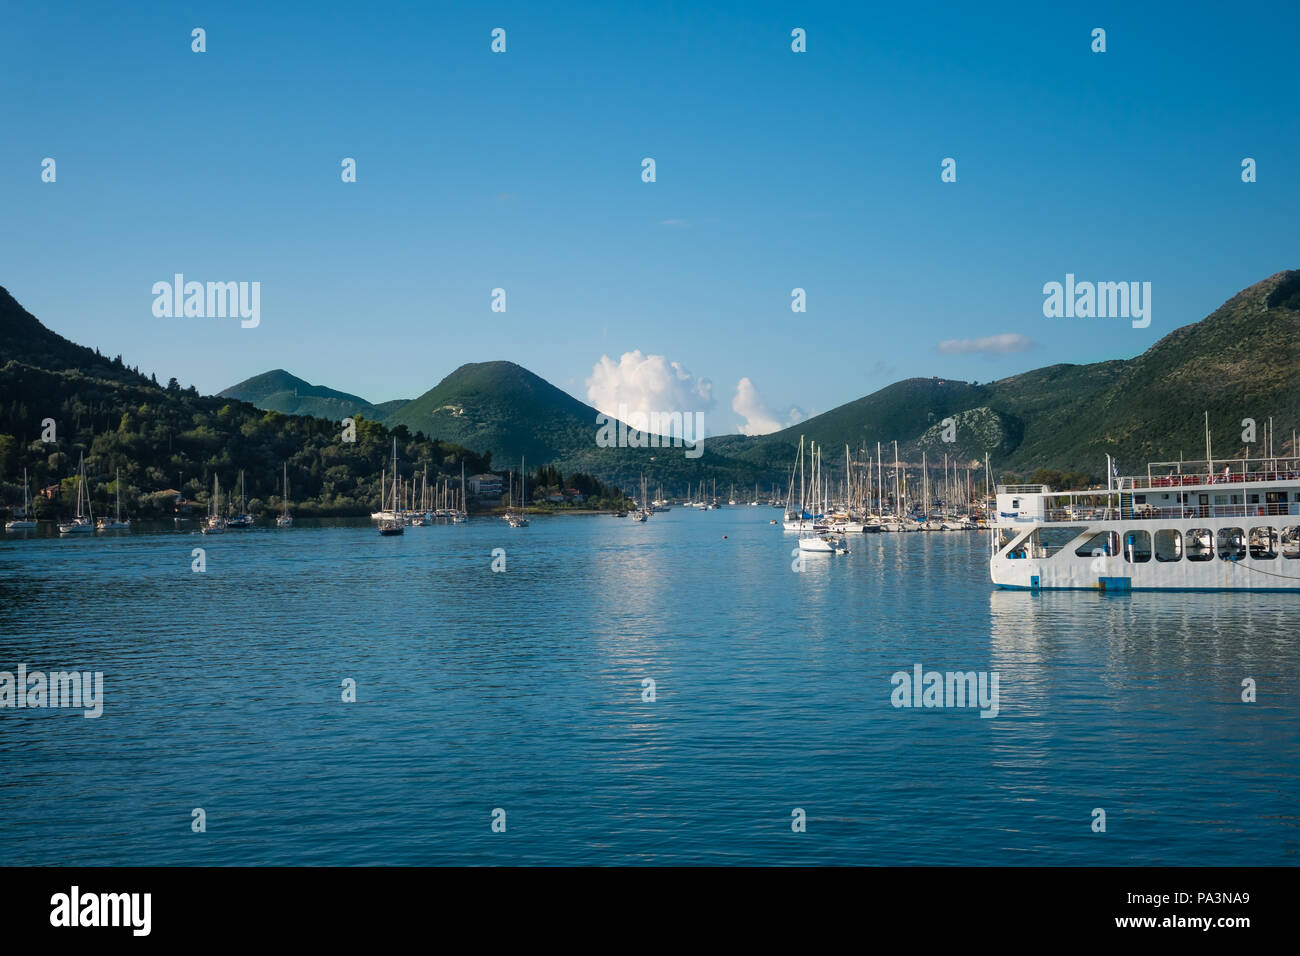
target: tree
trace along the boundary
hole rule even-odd
[[[15,437],[7,434],[0,434],[0,475],[8,475],[11,471],[11,465],[18,461],[18,442]]]

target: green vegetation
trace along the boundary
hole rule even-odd
[[[903,460],[916,464],[923,450],[937,467],[945,455],[967,466],[989,454],[999,475],[1058,486],[1104,482],[1105,455],[1114,455],[1122,471],[1140,470],[1147,461],[1202,457],[1204,414],[1208,410],[1218,458],[1243,455],[1242,419],[1254,418],[1261,438],[1266,420],[1275,419],[1278,453],[1296,455],[1289,438],[1300,419],[1300,270],[1277,274],[1244,290],[1201,322],[1179,328],[1133,359],[1042,368],[985,385],[933,378],[904,380],[772,435],[709,437],[700,458],[687,458],[682,448],[597,448],[595,410],[519,366],[505,361],[463,365],[419,398],[377,405],[273,370],[207,398],[171,379],[167,386],[49,331],[0,288],[0,499],[20,502],[21,490],[13,481],[26,465],[34,488],[62,487],[35,506],[41,516],[64,512],[79,453],[85,451],[97,511],[108,503],[114,471],[121,467],[124,500],[132,514],[166,512],[172,501],[155,493],[172,488],[203,505],[215,473],[229,492],[241,467],[246,473],[250,511],[278,510],[281,461],[289,461],[291,497],[299,514],[366,514],[380,502],[379,478],[396,435],[404,476],[428,463],[431,480],[493,470],[502,473],[522,456],[537,470],[529,482],[530,501],[578,487],[593,508],[621,507],[624,488],[639,487],[640,475],[671,496],[715,480],[720,495],[733,485],[747,498],[756,483],[764,496],[774,483],[783,494],[800,435],[825,446],[828,466],[839,468],[844,446],[874,453],[878,441],[890,462],[895,438]],[[357,419],[356,443],[343,443],[338,418]],[[56,420],[58,442],[41,442],[41,422]],[[947,419],[956,423],[956,442],[943,441]],[[1079,328],[1100,335],[1100,320]]]
[[[527,502],[530,510],[621,510],[630,506],[628,497],[619,487],[607,485],[590,475],[578,472],[566,476],[553,465],[540,466],[527,478]],[[551,502],[546,499],[552,496],[560,496],[566,499],[561,502]],[[569,492],[577,492],[583,499],[578,500]]]
[[[123,506],[131,515],[170,515],[175,497],[156,494],[171,488],[206,508],[215,474],[224,493],[237,492],[238,471],[244,470],[250,513],[266,515],[280,510],[281,464],[287,460],[292,508],[299,515],[366,515],[379,505],[381,473],[391,455],[391,437],[397,436],[401,471],[405,479],[428,463],[429,480],[451,478],[458,483],[462,461],[468,474],[490,470],[490,459],[451,444],[358,417],[355,442],[344,443],[339,425],[327,420],[263,411],[245,403],[141,384],[131,385],[68,371],[52,372],[9,361],[0,374],[0,501],[22,502],[22,489],[13,479],[27,466],[34,489],[60,485],[52,500],[37,495],[34,510],[42,519],[67,514],[75,501],[75,470],[84,451],[94,509],[98,515],[111,505],[114,472],[121,469]],[[58,442],[42,442],[42,419],[55,419]]]

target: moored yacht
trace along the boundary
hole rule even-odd
[[[94,531],[93,515],[90,503],[87,486],[83,453],[80,460],[78,473],[76,515],[71,521],[61,522],[57,525],[60,534],[69,534],[90,533]]]
[[[282,512],[276,519],[276,526],[279,528],[288,528],[293,526],[293,518],[289,511],[288,489],[287,476],[287,461],[283,466],[283,482],[282,505]]]
[[[214,473],[214,485],[213,496],[210,508],[210,513],[204,521],[200,529],[203,534],[220,534],[225,533],[227,523],[225,518],[220,513],[220,501],[219,482],[217,477]]]
[[[798,540],[798,548],[801,553],[823,553],[836,554],[849,552],[846,537],[830,532],[807,532],[801,534]]]
[[[393,440],[392,461],[393,479],[391,503],[387,498],[386,472],[381,470],[381,507],[379,511],[371,513],[371,520],[392,525],[396,523],[406,524],[400,511],[398,498],[397,440],[394,436]]]
[[[505,519],[511,528],[529,527],[529,520],[524,513],[524,504],[526,500],[526,473],[524,469],[524,459],[521,455],[521,486],[520,509],[517,514],[512,509],[508,509]]]
[[[24,501],[21,513],[15,513],[12,519],[6,523],[5,528],[10,531],[31,530],[37,527],[36,521],[30,518],[29,480],[26,467],[24,470],[23,483]]]
[[[115,517],[102,517],[96,520],[96,530],[102,532],[125,532],[130,530],[130,519],[121,519],[120,480],[120,468],[116,474],[115,480],[116,500]]]
[[[228,517],[226,524],[228,529],[242,529],[254,527],[254,517],[246,512],[246,502],[244,472],[241,468],[240,473],[240,487],[241,491],[239,512]],[[233,494],[231,503],[233,504]]]

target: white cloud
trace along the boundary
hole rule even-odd
[[[953,355],[976,354],[1006,354],[1024,352],[1034,347],[1035,343],[1026,336],[1016,333],[1004,333],[978,339],[950,339],[939,342],[937,348],[940,353]]]
[[[803,420],[806,416],[805,412],[797,406],[791,406],[784,422],[768,405],[750,378],[744,376],[738,383],[736,392],[731,402],[731,408],[737,414],[743,417],[745,421],[736,425],[737,432],[749,436],[768,434]]]
[[[640,412],[648,416],[653,412],[662,414],[677,411],[693,413],[710,409],[714,404],[711,380],[698,378],[677,362],[671,362],[663,355],[645,355],[639,349],[624,353],[617,362],[604,354],[593,367],[592,374],[586,380],[588,401],[601,412],[613,416],[619,416],[620,405],[625,406],[628,415]]]

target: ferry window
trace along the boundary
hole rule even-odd
[[[1151,540],[1148,532],[1140,530],[1136,531],[1132,530],[1124,532],[1124,542],[1123,553],[1126,561],[1130,563],[1143,563],[1151,560]]]
[[[1175,562],[1182,559],[1182,536],[1178,530],[1170,529],[1162,529],[1155,532],[1155,557],[1158,562]]]
[[[1115,556],[1118,552],[1118,533],[1111,531],[1097,533],[1076,550],[1075,554],[1080,557],[1093,557],[1095,552],[1108,556]]]
[[[1276,531],[1270,527],[1255,527],[1250,529],[1249,538],[1249,554],[1252,559],[1271,560],[1277,558],[1277,548],[1278,536]]]
[[[1135,503],[1140,504],[1145,504],[1147,499],[1147,495],[1135,495]]]
[[[1208,561],[1213,557],[1212,541],[1212,532],[1208,529],[1193,529],[1186,532],[1186,555],[1188,561]]]
[[[1218,528],[1217,543],[1217,549],[1220,559],[1227,561],[1238,561],[1245,557],[1246,552],[1244,531],[1240,528],[1230,527]]]
[[[1300,526],[1289,526],[1281,529],[1280,540],[1283,558],[1300,559]]]
[[[1086,526],[1052,526],[1037,528],[1031,537],[1032,549],[1035,557],[1044,558],[1049,558],[1060,552],[1072,541],[1087,530]]]

